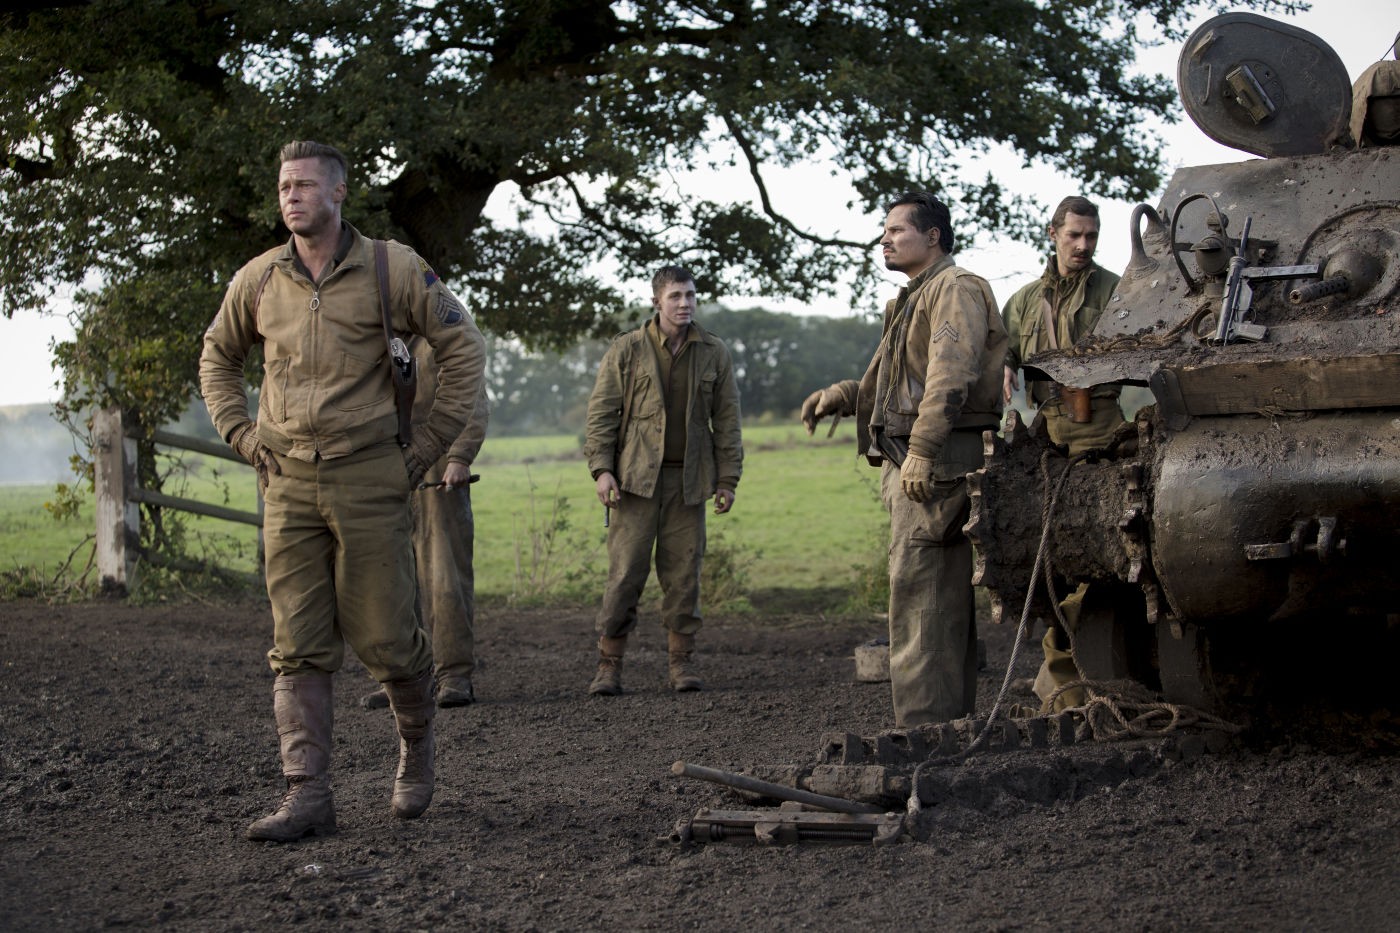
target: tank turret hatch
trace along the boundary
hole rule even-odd
[[[1190,35],[1178,60],[1177,83],[1186,112],[1205,134],[1220,143],[1264,157],[1318,154],[1346,140],[1351,106],[1351,85],[1345,66],[1330,45],[1306,30],[1248,13],[1228,13],[1209,20]]]

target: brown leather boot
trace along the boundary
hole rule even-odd
[[[274,683],[274,711],[278,729],[283,770],[289,786],[276,812],[249,825],[246,838],[257,841],[289,842],[309,835],[333,833],[337,830],[329,777],[333,715],[332,674],[325,672],[312,672],[295,675],[279,675]]]
[[[415,680],[386,682],[384,686],[389,696],[400,738],[400,758],[391,801],[392,813],[399,819],[412,819],[421,815],[430,805],[434,788],[434,747],[433,721],[436,711],[433,693],[433,675],[431,669]]]
[[[599,657],[597,671],[588,689],[590,695],[614,696],[623,693],[620,677],[620,670],[626,643],[626,636],[616,637],[602,636],[598,641]]]
[[[389,707],[389,701],[387,693],[382,685],[374,691],[361,696],[359,702],[361,707],[366,710],[383,709]]]
[[[684,634],[668,631],[669,678],[672,689],[678,692],[689,692],[701,690],[704,684],[695,671],[692,657],[695,639],[694,634]]]

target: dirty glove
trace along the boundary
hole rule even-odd
[[[232,447],[255,469],[261,489],[266,490],[270,475],[281,475],[280,465],[272,451],[258,440],[257,422],[250,422],[236,431],[230,441]]]
[[[930,500],[933,494],[933,461],[915,454],[912,451],[906,454],[904,461],[900,468],[900,478],[902,490],[910,500],[921,503]]]
[[[809,435],[813,434],[817,423],[823,417],[846,414],[842,409],[844,405],[844,394],[834,385],[813,393],[804,401],[801,410],[801,419]]]
[[[435,437],[426,428],[414,427],[409,447],[404,448],[403,452],[411,488],[416,488],[422,481],[427,472],[441,455],[442,450]]]

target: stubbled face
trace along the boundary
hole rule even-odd
[[[902,204],[894,207],[887,215],[880,244],[887,269],[902,272],[912,278],[932,265],[942,253],[938,245],[940,231],[935,227],[921,233],[913,223],[914,206]]]
[[[697,295],[694,282],[690,281],[666,283],[653,298],[653,304],[660,316],[660,325],[662,332],[671,337],[679,335],[693,320],[697,304]]]
[[[317,158],[306,158],[284,162],[279,171],[279,203],[283,222],[294,235],[309,238],[338,231],[340,223],[340,205],[346,195],[345,183],[334,180],[334,172],[329,163]]]
[[[1097,219],[1067,212],[1063,223],[1058,229],[1051,226],[1049,233],[1054,245],[1059,275],[1069,275],[1087,268],[1092,262],[1099,236],[1099,223]]]

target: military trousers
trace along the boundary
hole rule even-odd
[[[432,665],[431,648],[419,622],[416,607],[408,473],[401,450],[391,441],[336,459],[309,462],[278,456],[281,474],[270,476],[265,495],[264,530],[267,586],[274,620],[274,646],[267,655],[277,674],[339,670],[347,642],[377,681],[415,680]]]
[[[965,474],[982,466],[980,431],[954,431],[935,461],[933,498],[921,503],[910,501],[901,489],[899,468],[887,460],[882,467],[881,496],[891,517],[889,626],[891,687],[896,727],[906,727],[961,718],[974,711],[977,663],[975,616],[972,582],[973,548],[963,531],[970,509]]]
[[[617,505],[612,509],[607,542],[609,570],[602,604],[595,623],[598,634],[613,638],[626,636],[637,626],[637,606],[650,572],[654,550],[656,575],[662,591],[662,622],[666,629],[682,634],[694,634],[700,627],[700,576],[706,538],[704,504],[688,505],[684,502],[682,467],[662,467],[655,495],[648,498],[623,492]]]
[[[412,497],[414,555],[416,559],[419,607],[423,624],[431,639],[435,673],[439,681],[448,677],[471,677],[475,668],[474,641],[474,525],[469,485],[449,490],[443,487],[417,490]],[[424,476],[428,483],[440,481],[447,463],[444,458]]]
[[[1052,443],[1068,447],[1071,457],[1086,450],[1106,447],[1119,426],[1125,422],[1117,398],[1093,397],[1091,421],[1084,423],[1076,423],[1071,420],[1062,403],[1057,400],[1045,402],[1040,409],[1046,420],[1046,429]]]

